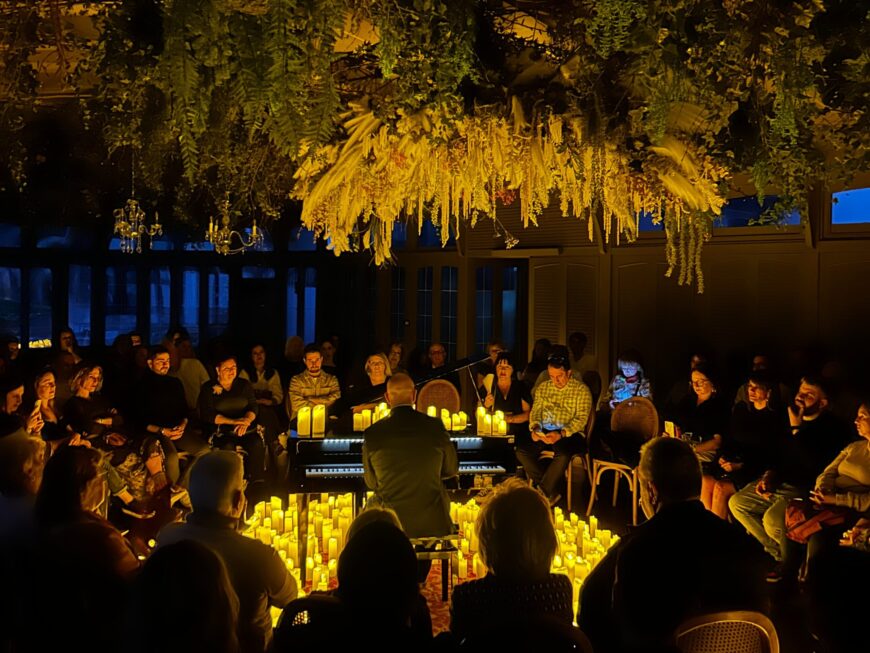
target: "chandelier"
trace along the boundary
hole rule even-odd
[[[246,238],[245,234],[238,231],[230,229],[229,206],[229,200],[225,199],[221,205],[221,211],[220,226],[216,223],[213,217],[210,218],[208,230],[205,237],[206,242],[213,244],[216,252],[222,255],[241,253],[250,248],[259,249],[264,241],[262,230],[257,227],[256,220],[253,221],[250,237]]]
[[[114,233],[120,237],[120,250],[125,253],[142,253],[142,240],[147,237],[152,239],[163,233],[157,212],[154,215],[154,223],[150,226],[146,224],[146,215],[135,198],[135,159],[131,163],[131,195],[123,208],[115,209],[113,213],[114,219]]]

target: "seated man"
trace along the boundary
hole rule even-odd
[[[422,382],[433,379],[442,379],[448,381],[456,387],[457,391],[461,393],[461,388],[458,371],[448,371],[452,368],[447,363],[447,353],[443,344],[439,342],[433,342],[429,347],[427,351],[427,361],[420,373],[418,381]]]
[[[329,408],[341,395],[339,384],[336,377],[322,370],[322,356],[319,346],[313,343],[306,346],[304,350],[303,360],[306,367],[305,371],[292,377],[287,394],[287,412],[290,419],[294,420],[301,408],[323,405]]]
[[[556,489],[567,468],[573,455],[585,453],[587,446],[582,432],[589,418],[592,402],[590,390],[580,381],[571,377],[568,357],[551,355],[548,360],[548,380],[540,384],[535,393],[530,418],[531,441],[519,444],[515,454],[528,475],[549,498],[552,507],[562,498]],[[552,451],[554,456],[545,473],[539,460],[542,451]]]
[[[701,490],[701,467],[689,444],[673,438],[654,438],[643,446],[638,470],[642,509],[649,519],[612,548],[585,580],[579,603],[577,623],[590,639],[596,652],[655,653],[674,650],[669,641],[676,627],[687,618],[716,611],[737,610],[763,611],[767,601],[764,581],[765,557],[759,545],[738,527],[720,519],[705,509],[699,499]]]
[[[236,528],[245,506],[243,467],[241,458],[232,451],[212,451],[198,459],[193,465],[190,480],[190,494],[193,510],[184,524],[177,523],[166,526],[158,535],[157,548],[185,540],[194,540],[209,547],[221,557],[226,566],[231,583],[239,599],[239,644],[242,651],[265,651],[272,637],[271,605],[282,609],[297,596],[298,590],[295,580],[288,572],[284,563],[275,550],[255,539],[248,538],[237,532]]]
[[[362,453],[366,485],[372,490],[379,501],[396,512],[409,538],[447,535],[452,532],[448,497],[441,480],[458,475],[458,458],[456,450],[440,420],[416,411],[413,406],[416,396],[413,379],[402,373],[391,376],[387,383],[386,398],[391,408],[390,416],[375,423],[365,431]]]
[[[136,392],[136,416],[137,426],[143,431],[157,436],[166,458],[165,463],[167,475],[171,483],[177,484],[181,475],[180,471],[178,450],[197,456],[209,449],[207,443],[188,428],[188,408],[183,385],[179,379],[169,375],[170,367],[170,352],[164,346],[155,346],[149,351],[148,366],[149,370],[138,385]]]

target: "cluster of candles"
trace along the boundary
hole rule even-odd
[[[371,409],[364,409],[357,413],[353,413],[353,429],[355,432],[364,431],[374,423],[389,416],[391,411],[385,402],[381,402],[375,408],[373,412]]]
[[[443,407],[440,412],[440,418],[446,431],[460,432],[465,431],[468,425],[467,414],[463,411],[456,413],[452,413]],[[436,406],[430,405],[426,411],[428,416],[438,418],[439,414]]]
[[[477,435],[506,435],[508,431],[507,425],[503,411],[498,410],[490,414],[484,406],[479,406],[476,411]]]
[[[290,494],[285,505],[280,497],[271,497],[270,501],[257,503],[244,534],[274,548],[296,580],[302,594],[308,580],[312,591],[326,591],[337,576],[337,561],[345,543],[345,538],[354,516],[354,498],[352,494],[321,493],[310,497],[307,506],[307,513],[301,510],[303,494]],[[598,528],[598,519],[592,515],[587,523],[573,512],[566,515],[559,507],[554,510],[554,524],[560,548],[552,563],[551,572],[566,574],[572,582],[574,609],[576,613],[580,590],[585,579],[619,538],[607,530]],[[475,524],[481,507],[472,499],[465,503],[450,502],[451,520],[459,526],[460,535],[456,552],[451,561],[454,585],[469,579],[487,575],[486,567],[481,558]],[[300,557],[303,553],[300,544],[305,537],[304,567]]]
[[[289,494],[285,511],[281,497],[272,496],[269,501],[256,504],[244,534],[273,547],[284,562],[300,588],[304,587],[306,581],[310,581],[312,590],[324,591],[328,590],[330,579],[336,578],[338,558],[344,546],[345,536],[354,517],[354,499],[351,493],[341,494],[323,493],[308,501],[307,512],[301,514],[306,521],[304,530],[300,520],[300,502],[303,495]],[[304,568],[301,557],[303,552],[299,545],[305,537]]]
[[[326,426],[326,407],[323,405],[317,405],[313,407],[301,407],[297,414],[297,431],[299,437],[310,438],[320,438],[324,437]]]
[[[608,530],[598,528],[598,519],[591,515],[588,523],[581,519],[573,512],[566,516],[560,508],[555,508],[554,521],[560,548],[552,563],[551,572],[566,574],[572,582],[574,610],[576,615],[580,590],[586,577],[604,556],[609,548],[617,543],[620,538]],[[479,554],[479,545],[475,525],[480,507],[472,498],[465,504],[451,502],[451,519],[459,525],[460,535],[458,550],[452,561],[454,585],[470,578],[481,577],[486,574],[486,568]]]

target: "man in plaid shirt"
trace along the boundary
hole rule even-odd
[[[305,346],[303,359],[306,367],[305,371],[293,377],[290,382],[286,400],[287,413],[291,420],[295,419],[300,409],[306,406],[313,408],[315,405],[322,404],[329,408],[341,395],[339,383],[336,377],[322,370],[322,356],[319,346],[313,343]]]
[[[549,498],[552,507],[562,498],[557,489],[573,455],[585,453],[587,446],[583,432],[589,417],[592,405],[590,389],[581,381],[571,377],[569,357],[555,353],[548,358],[548,380],[540,384],[536,390],[530,416],[531,441],[518,444],[516,456],[528,475]],[[545,472],[539,459],[544,451],[552,452],[553,458]]]

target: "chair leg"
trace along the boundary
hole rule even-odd
[[[450,578],[450,560],[448,556],[441,559],[441,572],[442,577],[441,581],[442,589],[442,602],[448,602],[448,590]]]
[[[569,514],[572,508],[572,475],[573,457],[569,462],[567,470],[567,508]]]
[[[637,493],[638,489],[638,479],[636,470],[632,470],[630,482],[631,486],[632,512],[632,525],[637,526],[637,519],[638,497]]]
[[[587,507],[586,516],[591,515],[592,509],[596,498],[597,492],[597,487],[599,479],[599,473],[597,469],[594,469],[592,476],[593,480],[591,486],[590,497],[589,502]]]
[[[612,506],[615,507],[617,503],[618,494],[620,478],[621,475],[618,471],[614,471],[614,483],[612,499]]]

